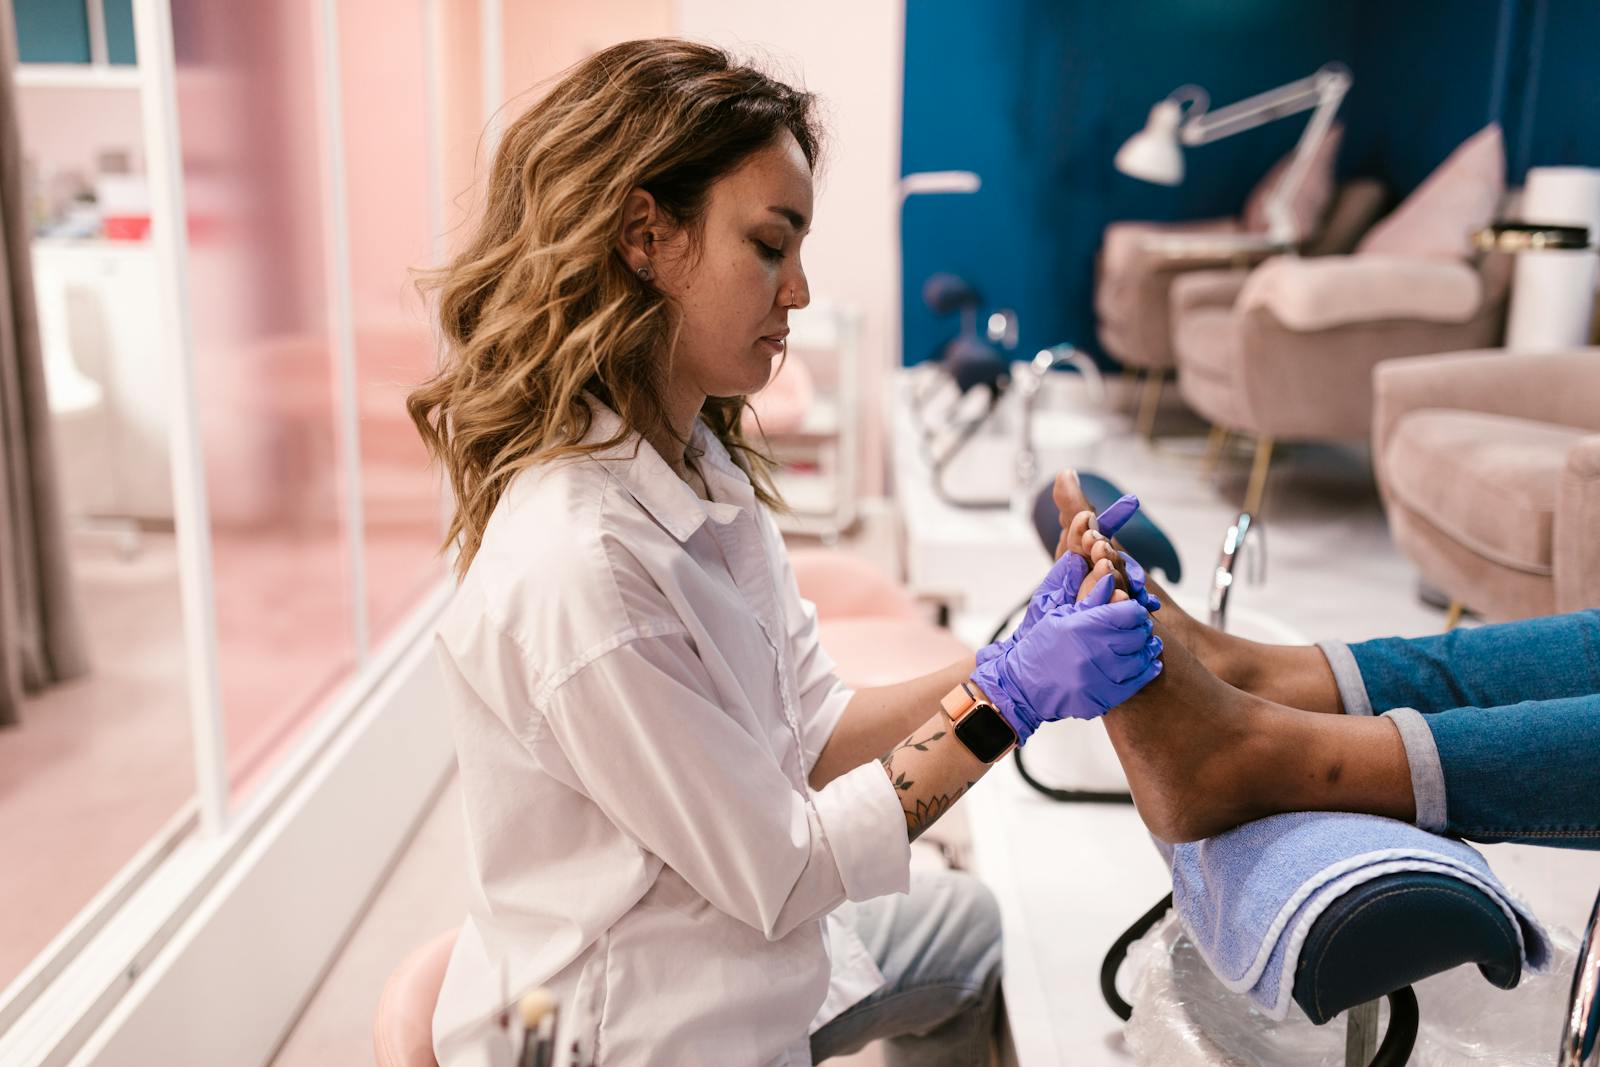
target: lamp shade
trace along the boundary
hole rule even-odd
[[[1151,110],[1146,127],[1127,140],[1115,155],[1114,164],[1119,171],[1132,177],[1174,187],[1184,179],[1184,161],[1176,135],[1182,114],[1180,103],[1167,99],[1156,104]]]

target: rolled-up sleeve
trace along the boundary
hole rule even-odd
[[[814,795],[818,817],[832,846],[847,898],[858,901],[908,889],[910,852],[903,807],[882,765],[875,760],[835,779]],[[893,823],[901,832],[893,837],[905,847],[883,848],[880,841],[885,823]]]
[[[882,766],[867,764],[812,794],[797,788],[763,746],[719,705],[714,687],[686,632],[633,636],[591,658],[552,685],[541,699],[540,743],[554,743],[582,789],[616,826],[671,867],[712,904],[776,941],[803,923],[822,917],[845,899],[862,900],[908,889],[909,849],[903,811]]]

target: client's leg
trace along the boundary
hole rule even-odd
[[[1380,718],[1325,715],[1289,708],[1230,686],[1209,671],[1157,617],[1157,631],[1165,644],[1163,673],[1132,698],[1103,717],[1142,819],[1155,836],[1171,842],[1194,840],[1270,814],[1300,810],[1333,810],[1372,813],[1410,821],[1415,815],[1411,774],[1397,725]]]
[[[1593,754],[1600,750],[1600,612],[1587,611],[1486,626],[1417,639],[1382,639],[1349,646],[1327,646],[1349,709],[1358,715],[1384,711],[1402,731],[1411,773],[1419,826],[1479,840],[1506,840],[1600,849],[1600,795]]]
[[[1481,841],[1513,841],[1571,848],[1600,849],[1600,771],[1600,693],[1487,708],[1461,707],[1426,715],[1407,709],[1387,713],[1402,729],[1411,769],[1417,823],[1426,829]]]
[[[1340,680],[1351,713],[1371,713],[1401,706],[1427,713],[1465,706],[1486,707],[1600,694],[1600,611],[1591,610],[1464,629],[1421,638],[1383,638],[1343,647],[1329,644],[1329,658],[1337,661],[1348,655],[1350,665],[1359,673],[1359,691]]]
[[[1600,848],[1600,791],[1595,790],[1595,758],[1600,749],[1600,692],[1489,707],[1465,706],[1422,713],[1410,707],[1391,709],[1381,717],[1316,715],[1288,708],[1238,690],[1215,678],[1176,640],[1165,634],[1164,673],[1104,719],[1142,818],[1156,836],[1169,841],[1193,840],[1266,815],[1295,810],[1327,810],[1377,814],[1416,822],[1421,828],[1482,841],[1506,840],[1578,848]],[[1541,660],[1556,673],[1588,653],[1580,644]]]
[[[1305,710],[1335,713],[1341,712],[1340,692],[1326,657],[1317,646],[1270,645],[1221,632],[1186,613],[1152,576],[1147,584],[1163,602],[1161,619],[1212,673],[1234,686],[1278,703]],[[1063,533],[1056,552],[1057,558],[1068,549],[1088,555],[1084,537],[1091,511],[1074,472],[1067,471],[1057,477],[1052,495],[1061,514]]]

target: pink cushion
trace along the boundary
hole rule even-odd
[[[1383,472],[1392,495],[1459,544],[1488,559],[1525,572],[1550,575],[1555,502],[1567,453],[1585,434],[1584,430],[1502,415],[1446,409],[1421,409],[1402,416],[1395,426],[1383,453]]]
[[[750,397],[750,407],[743,413],[742,428],[747,437],[758,440],[763,432],[768,435],[792,433],[800,429],[814,398],[814,385],[811,375],[802,362],[787,354],[776,366],[772,377],[766,386]]]
[[[824,622],[818,627],[822,648],[834,659],[839,677],[853,689],[896,684],[933,672],[971,655],[972,651],[947,630],[921,620],[866,618],[849,618]]]
[[[1335,186],[1334,169],[1344,130],[1342,124],[1335,123],[1310,157],[1307,172],[1287,204],[1296,239],[1302,240],[1317,232],[1333,196]],[[1242,216],[1243,228],[1249,232],[1264,233],[1268,231],[1267,202],[1273,190],[1292,164],[1295,153],[1292,149],[1257,184],[1247,199]]]
[[[802,548],[789,551],[789,558],[801,595],[816,605],[819,620],[872,617],[921,620],[926,616],[906,590],[885,573],[861,559],[835,550]]]
[[[1357,253],[1377,253],[1412,257],[1465,258],[1473,254],[1472,235],[1493,221],[1504,192],[1505,157],[1500,126],[1492,123],[1460,145],[1396,210],[1370,230],[1357,247]]]
[[[1479,273],[1463,262],[1366,254],[1304,258],[1281,255],[1265,262],[1250,274],[1238,297],[1236,307],[1243,312],[1259,306],[1271,312],[1287,328],[1299,331],[1316,331],[1348,324],[1407,320],[1459,324],[1475,316],[1482,302],[1482,285]]]
[[[374,1020],[373,1037],[377,1067],[438,1067],[433,1050],[431,1021],[458,931],[452,930],[441,934],[411,952],[391,975],[385,985]]]

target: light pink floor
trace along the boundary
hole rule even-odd
[[[21,725],[0,733],[0,985],[2,989],[194,793],[194,773],[175,550],[171,534],[144,535],[137,555],[123,559],[108,538],[97,534],[75,542],[73,560],[94,669],[84,680],[53,687],[23,702]],[[217,593],[229,770],[237,798],[307,722],[353,664],[345,649],[350,625],[348,598],[341,588],[296,584],[298,553],[269,539],[220,544]],[[428,565],[435,529],[425,524],[370,531],[367,565],[391,611],[372,635],[379,642],[392,626],[397,603],[413,603],[443,572]]]
[[[109,538],[98,536],[75,541],[74,562],[93,667],[88,678],[48,689],[23,703],[20,725],[0,732],[0,842],[4,842],[4,874],[0,878],[0,986],[7,984],[192,795],[194,778],[186,695],[175,550],[171,535],[144,535],[142,548],[134,558],[122,559]]]
[[[88,677],[46,690],[23,702],[20,725],[0,731],[0,989],[4,987],[193,795],[195,781],[174,537],[145,533],[133,553],[120,552],[116,536],[76,529],[72,544],[74,572],[93,667]],[[282,523],[263,527],[213,529],[212,553],[227,761],[236,800],[266,770],[354,668],[348,562],[337,523]],[[439,497],[410,424],[392,417],[365,421],[363,442],[369,623],[374,646],[446,572],[435,554],[442,532]]]

